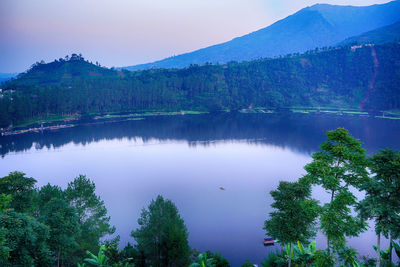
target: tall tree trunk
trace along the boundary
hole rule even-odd
[[[60,267],[60,251],[59,249],[58,253],[57,266]]]
[[[329,255],[330,253],[330,249],[329,242],[329,238],[327,235],[327,249]]]
[[[377,254],[376,267],[380,267],[381,263],[380,246],[381,237],[380,232],[377,235]]]
[[[292,259],[291,260],[292,252],[292,243],[290,243],[289,246],[289,258],[288,267],[291,267],[291,263]]]
[[[327,236],[327,249],[329,256],[330,254],[330,242],[328,234]],[[331,194],[330,207],[332,206],[332,203],[334,199],[335,190],[332,190]],[[339,166],[339,161],[338,164]]]

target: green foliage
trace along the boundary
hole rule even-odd
[[[379,251],[381,258],[383,261],[387,261],[389,260],[390,252],[390,247],[389,247],[385,250],[381,250]],[[374,245],[373,247],[376,252],[378,252],[378,250],[377,246]]]
[[[1,266],[51,266],[53,261],[50,250],[48,249],[47,242],[49,239],[49,227],[41,223],[33,217],[26,214],[18,213],[11,209],[0,212],[0,229],[3,229],[2,234],[6,236],[3,239],[3,244],[8,252],[9,256],[7,260]]]
[[[321,145],[321,151],[312,154],[313,161],[304,167],[308,174],[301,180],[314,185],[319,185],[330,193],[331,201],[323,205],[320,220],[322,232],[327,236],[328,242],[328,250],[331,246],[336,249],[345,247],[346,237],[357,236],[366,229],[366,224],[362,219],[352,216],[351,210],[357,203],[356,197],[350,192],[349,187],[361,188],[362,184],[368,181],[368,174],[366,168],[368,164],[364,149],[361,147],[361,143],[350,135],[346,129],[339,128],[333,131],[329,131],[327,135],[327,141]]]
[[[362,185],[362,189],[366,191],[366,198],[359,203],[358,210],[363,218],[374,219],[375,223],[375,230],[377,234],[381,233],[388,239],[389,234],[394,238],[400,236],[400,220],[399,216],[400,212],[400,152],[394,151],[389,149],[385,149],[376,154],[373,155],[370,160],[370,167],[371,171],[374,176]]]
[[[133,262],[135,266],[141,267],[145,267],[146,266],[145,259],[144,255],[135,247],[133,246],[128,242],[129,243],[125,246],[123,250],[121,250],[119,255],[120,259],[125,260],[129,259],[128,262],[131,263]]]
[[[357,258],[359,254],[358,255],[357,251],[353,248],[346,247],[341,249],[338,252],[339,260],[341,260],[343,264],[343,266],[354,267],[358,267],[359,265],[358,260]]]
[[[396,253],[398,258],[400,259],[400,243],[396,243],[396,242],[392,240],[392,244],[394,249]]]
[[[335,49],[273,59],[265,59],[248,62],[227,64],[223,66],[218,65],[194,66],[184,69],[162,69],[133,72],[108,70],[81,60],[65,61],[57,61],[47,64],[38,64],[26,73],[19,75],[17,79],[10,81],[6,84],[4,96],[0,101],[0,128],[34,119],[55,115],[62,116],[66,115],[131,111],[147,109],[159,111],[200,110],[205,111],[226,110],[236,110],[253,106],[272,108],[299,106],[327,106],[361,108],[381,110],[395,109],[400,107],[400,95],[397,89],[399,65],[395,63],[400,60],[400,44],[386,44],[381,46],[365,47],[352,51],[348,48]],[[374,53],[380,63],[378,67],[374,66]],[[375,82],[371,85],[371,79],[376,73]]]
[[[84,177],[80,177],[70,184],[65,192],[57,186],[46,185],[39,189],[35,188],[36,179],[28,178],[21,172],[12,172],[7,176],[0,179],[0,257],[2,266],[51,266],[55,264],[59,266],[74,265],[77,261],[83,259],[82,255],[87,247],[98,249],[99,239],[105,234],[103,225],[107,225],[109,218],[105,216],[106,212],[104,204],[94,193],[94,184]]]
[[[50,228],[50,237],[47,243],[51,251],[53,251],[59,262],[62,262],[64,258],[65,258],[72,254],[73,249],[79,247],[75,240],[79,237],[80,230],[78,222],[78,217],[75,208],[68,205],[68,204],[65,200],[57,198],[53,198],[42,206],[41,207],[39,220]]]
[[[34,202],[35,192],[34,187],[36,180],[32,178],[25,177],[25,174],[21,172],[11,172],[9,175],[2,178],[0,178],[0,193],[4,194],[8,194],[12,196],[12,200],[10,204],[10,208],[13,208],[17,212],[32,212],[34,207]]]
[[[104,255],[106,256],[108,264],[111,266],[115,267],[124,266],[134,266],[134,255],[136,258],[136,251],[132,253],[127,252],[130,248],[134,248],[128,243],[128,245],[121,252],[118,248],[120,238],[121,237],[117,236],[116,237],[110,240],[106,240],[103,244],[104,249],[103,247]]]
[[[241,267],[254,267],[254,263],[253,265],[250,260],[247,260],[246,262],[241,265]]]
[[[316,267],[331,267],[335,266],[335,257],[327,250],[317,250],[315,254],[315,261],[314,263]]]
[[[208,257],[207,253],[203,253],[198,255],[197,262],[192,263],[189,267],[216,267],[216,264],[214,259]]]
[[[188,243],[188,233],[183,220],[180,216],[177,208],[173,202],[169,200],[164,200],[163,196],[157,196],[156,200],[152,200],[148,208],[142,210],[140,218],[138,219],[139,229],[132,231],[131,235],[134,237],[137,243],[138,250],[144,254],[147,264],[155,266],[184,266],[189,263],[190,249]]]
[[[267,257],[262,263],[262,266],[265,267],[286,267],[287,265],[286,255],[284,254],[283,249],[280,254],[277,252],[270,252]]]
[[[199,253],[195,250],[194,249],[193,256],[195,256],[195,262],[194,262],[189,266],[192,267],[200,266],[221,267],[230,267],[229,263],[220,253],[216,252],[217,253],[212,253],[211,251],[207,251],[204,253]]]
[[[83,260],[91,266],[101,266],[103,267],[108,266],[108,259],[105,254],[104,252],[105,250],[105,245],[101,246],[99,250],[98,255],[95,255],[89,251],[87,251],[87,255],[90,257],[85,259],[86,260]]]
[[[65,192],[66,199],[72,207],[76,209],[80,233],[76,240],[79,245],[79,249],[76,258],[83,258],[82,252],[87,250],[92,251],[97,251],[100,238],[108,234],[112,234],[115,230],[115,228],[110,226],[109,222],[111,217],[107,216],[107,211],[103,201],[95,194],[95,184],[84,175],[80,175],[70,182]]]
[[[308,266],[315,261],[316,247],[316,241],[312,241],[307,247],[305,247],[300,243],[302,242],[297,241],[297,246],[294,246],[293,261],[300,266]]]
[[[41,187],[37,192],[38,193],[36,199],[37,205],[39,209],[44,206],[53,199],[65,199],[65,196],[63,190],[58,186],[53,186],[49,184],[46,185]]]
[[[1,228],[0,229],[0,263],[7,262],[9,257],[10,248],[6,245],[6,235],[8,231],[3,227]]]
[[[291,244],[293,248],[291,254],[292,263],[297,267],[324,267],[335,266],[334,256],[330,254],[325,250],[316,250],[316,242],[314,241],[309,244],[305,247],[299,240],[296,245]],[[278,253],[270,253],[267,259],[261,264],[265,267],[279,267],[288,266],[289,258],[289,244],[286,244],[286,251],[282,250],[280,254]]]
[[[206,251],[207,257],[208,258],[212,258],[212,259],[214,263],[215,267],[230,267],[230,265],[228,261],[219,253],[218,252],[214,253],[213,253],[210,251]]]
[[[315,226],[319,211],[317,202],[310,199],[311,195],[311,189],[308,184],[302,183],[280,182],[277,190],[271,192],[274,202],[270,205],[276,210],[270,213],[270,219],[265,221],[264,229],[266,230],[268,235],[276,239],[278,239],[281,244],[288,244],[293,243],[299,240],[305,243],[309,241],[307,240],[315,235]]]
[[[4,194],[6,193],[1,193],[0,196],[0,212],[2,212],[6,210],[6,208],[8,208],[12,200],[12,196],[10,195]]]

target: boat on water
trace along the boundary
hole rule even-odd
[[[273,238],[267,237],[265,238],[264,239],[264,243],[263,241],[264,246],[274,246],[275,242],[276,242]]]

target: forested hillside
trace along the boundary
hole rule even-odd
[[[354,37],[349,38],[338,44],[343,46],[347,45],[356,44],[381,44],[393,42],[400,42],[400,21],[390,25],[376,29]]]
[[[224,64],[230,61],[245,61],[269,57],[283,56],[289,53],[300,53],[317,48],[333,46],[346,39],[379,28],[398,22],[400,19],[400,1],[393,1],[385,4],[366,6],[343,6],[323,4],[319,4],[304,8],[294,14],[276,22],[269,26],[227,42],[215,45],[191,52],[150,63],[127,67],[124,68],[131,70],[138,70],[154,68],[180,68],[187,67],[191,64],[204,64],[208,62]]]
[[[17,79],[7,82],[0,101],[0,126],[3,127],[41,116],[151,110],[193,110],[216,111],[226,109],[238,109],[256,107],[274,108],[300,106],[312,106],[384,110],[400,108],[400,43],[376,46],[350,47],[310,52],[300,55],[292,55],[277,59],[266,59],[242,63],[231,63],[224,65],[193,66],[183,69],[162,69],[132,72],[111,70],[90,63],[76,55],[71,59],[62,59],[48,64],[38,63],[25,73],[19,75]]]

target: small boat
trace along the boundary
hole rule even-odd
[[[264,246],[274,246],[275,242],[276,241],[272,238],[267,237],[265,238],[264,239]]]
[[[227,190],[223,187],[219,187],[220,190],[224,191]]]

